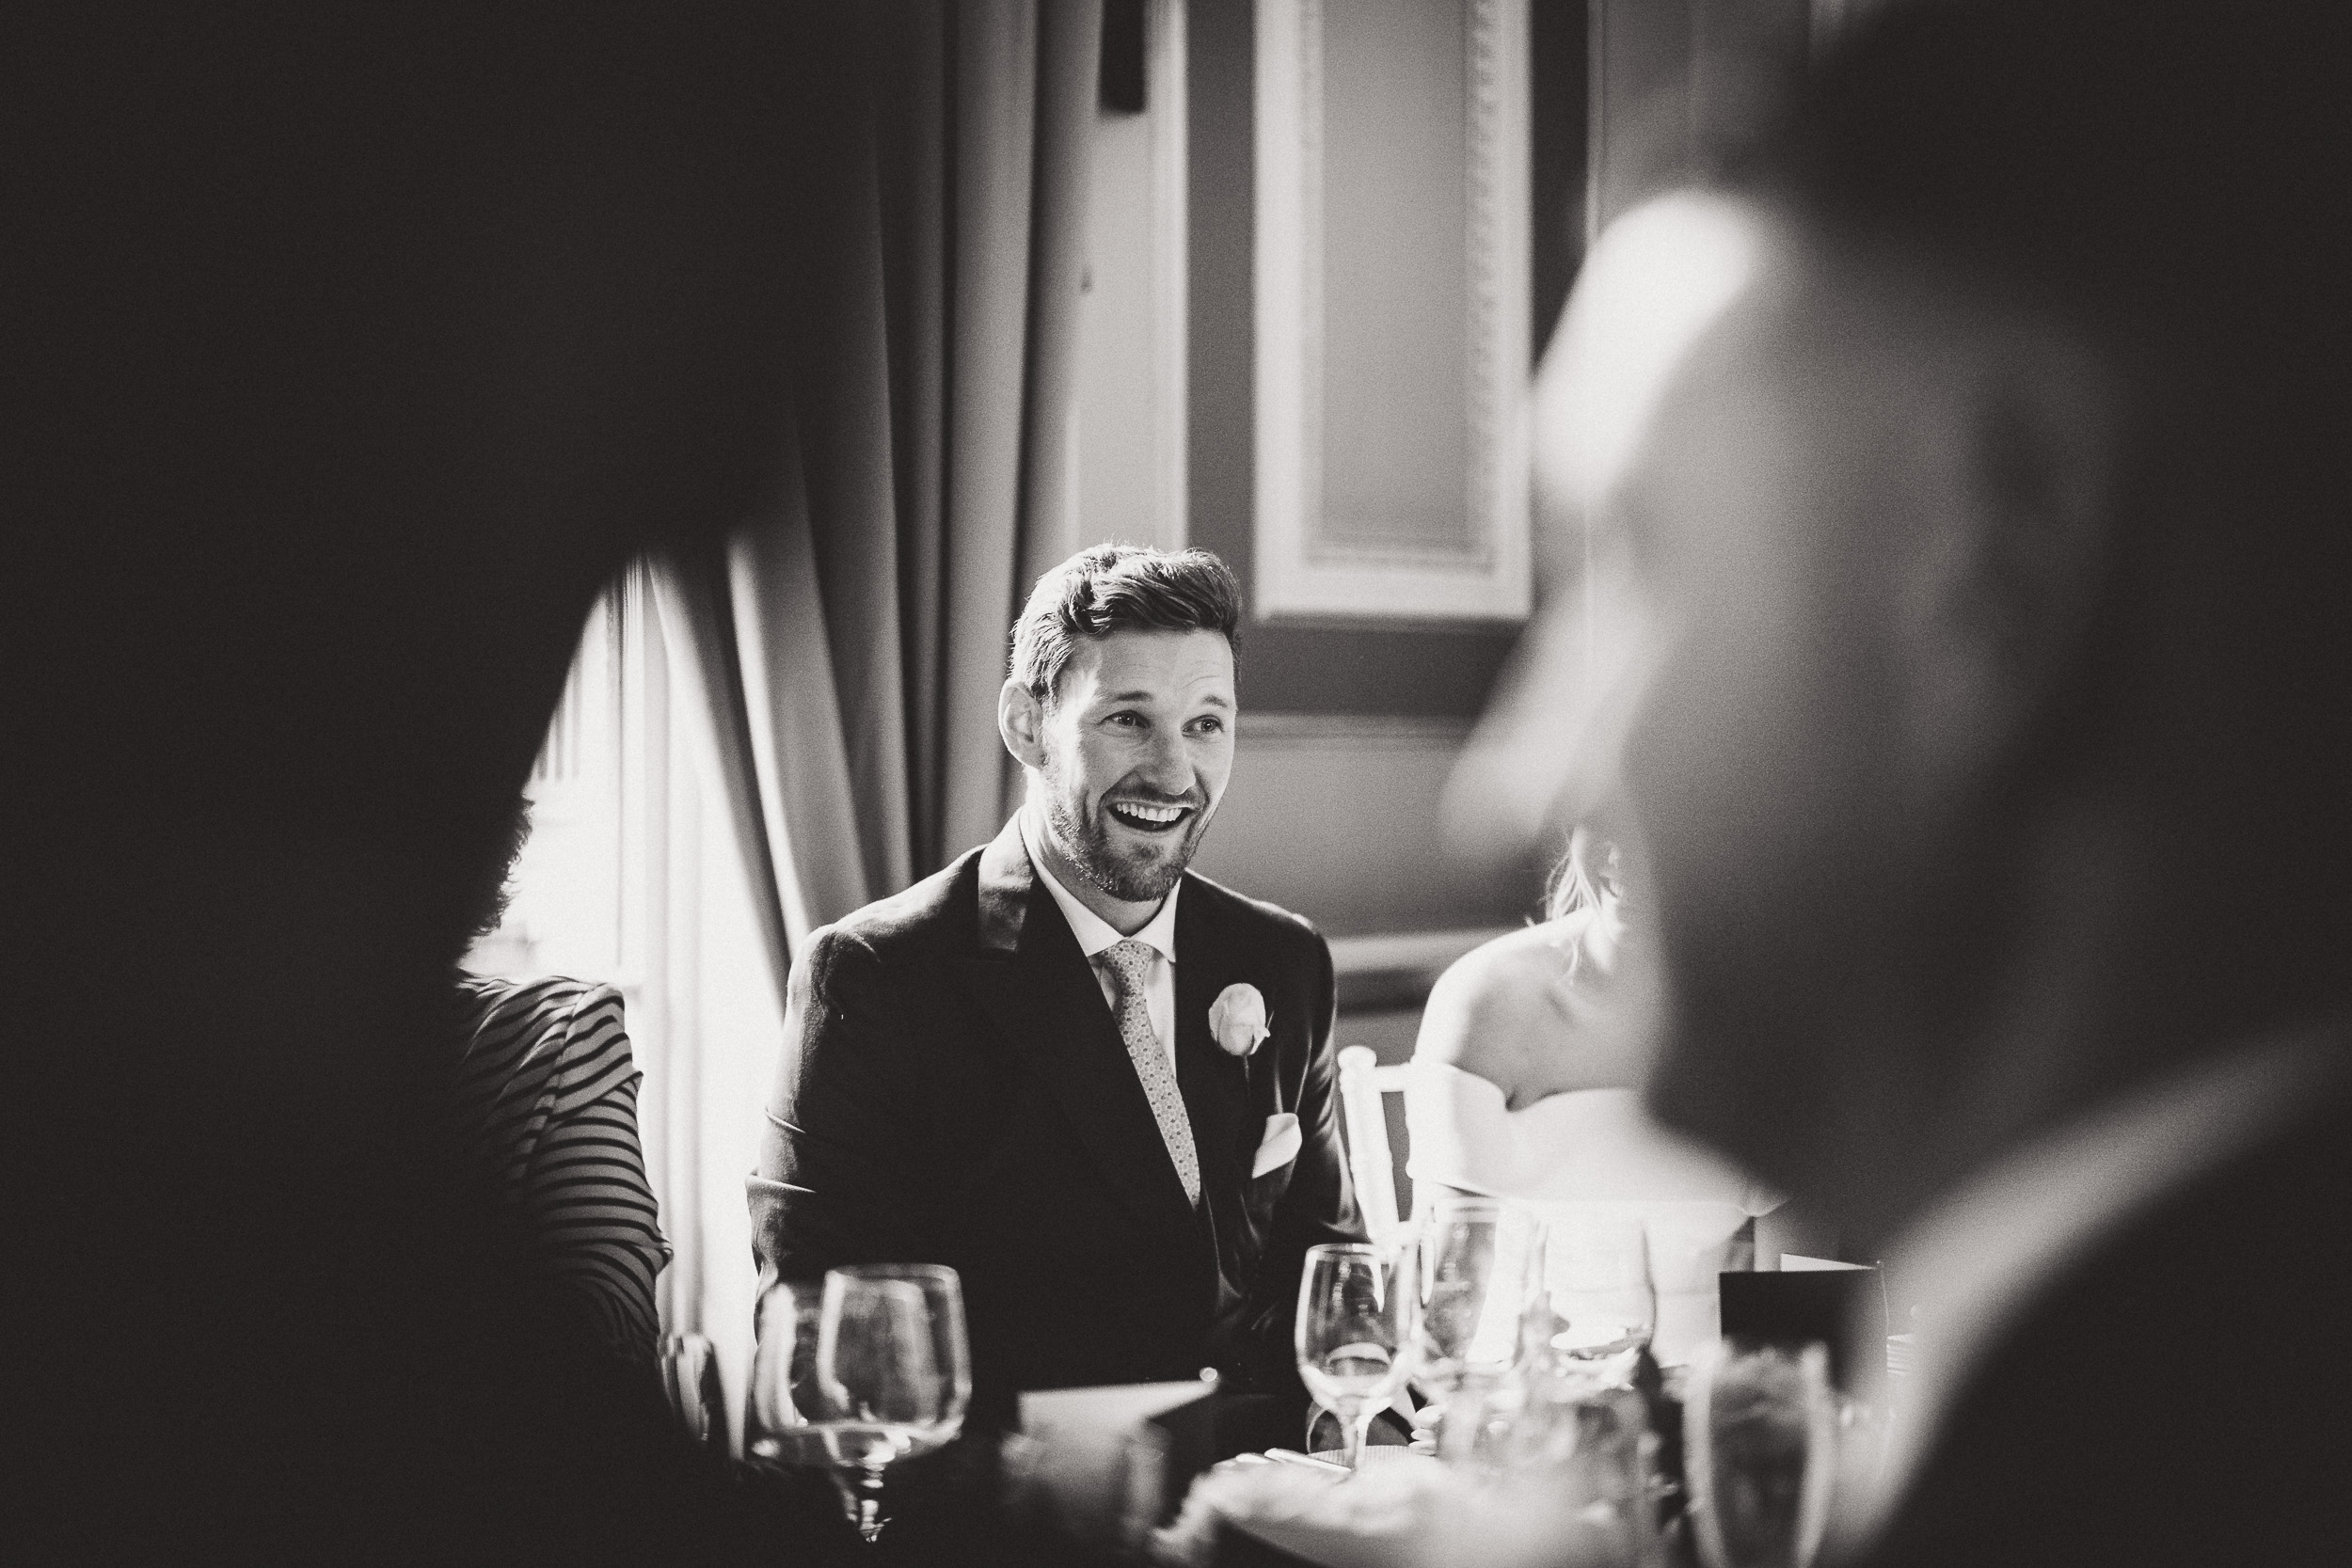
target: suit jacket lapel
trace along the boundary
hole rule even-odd
[[[1014,823],[982,853],[976,949],[964,967],[977,1003],[1059,1102],[1107,1182],[1140,1222],[1192,1234],[1192,1213],[1150,1105],[1091,969],[1050,895],[1037,880]]]
[[[1254,1109],[1247,1061],[1226,1053],[1216,1042],[1208,1025],[1210,1006],[1225,987],[1245,977],[1242,958],[1214,917],[1214,907],[1195,887],[1181,895],[1176,917],[1176,1027],[1179,1085],[1191,1121],[1202,1174],[1204,1196],[1217,1238],[1220,1265],[1232,1250],[1224,1239],[1239,1237],[1243,1227],[1241,1207],[1263,1119]]]

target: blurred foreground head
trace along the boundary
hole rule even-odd
[[[1562,592],[1512,698],[1523,744],[1557,765],[1519,773],[1522,815],[1573,816],[1622,791],[1661,922],[1671,1013],[1651,1089],[1658,1111],[1872,1236],[2001,1146],[2169,1064],[2329,1008],[2343,996],[2352,832],[2338,803],[2352,709],[2352,614],[2345,613],[2345,257],[2340,23],[2304,8],[2027,3],[1889,5],[1822,68],[1788,118],[1712,189],[1670,196],[1620,220],[1595,250],[1542,374],[1536,437],[1544,506],[1591,528],[1590,578]]]
[[[581,1361],[489,1213],[447,1180],[450,974],[510,852],[515,806],[598,588],[636,550],[707,540],[776,501],[781,441],[833,189],[867,79],[852,8],[766,3],[177,7],[133,3],[13,8],[0,62],[0,201],[18,230],[0,331],[0,992],[8,998],[0,1159],[15,1247],[11,1401],[49,1412],[42,1444],[0,1479],[8,1560],[382,1562],[721,1560],[734,1505],[681,1481],[648,1392]],[[176,1457],[126,1485],[120,1455],[133,1427]]]

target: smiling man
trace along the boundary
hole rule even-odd
[[[1026,776],[1026,803],[997,838],[912,888],[816,933],[794,967],[783,1061],[751,1196],[759,1257],[773,1276],[799,1279],[855,1261],[940,1261],[960,1271],[967,1306],[978,1416],[1002,1420],[1016,1390],[1185,1378],[1214,1365],[1231,1390],[1276,1397],[1268,1426],[1295,1434],[1305,1404],[1291,1360],[1290,1325],[1305,1248],[1361,1234],[1338,1136],[1330,1037],[1335,988],[1327,945],[1303,920],[1187,872],[1231,776],[1234,744],[1237,585],[1216,556],[1106,545],[1082,552],[1041,578],[1013,631],[1011,672],[999,695],[1000,733]]]

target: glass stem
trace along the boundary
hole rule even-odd
[[[852,1470],[845,1468],[833,1471],[833,1479],[842,1502],[846,1517],[868,1542],[874,1540],[883,1523],[881,1512],[882,1476],[861,1468]]]
[[[837,1469],[831,1472],[831,1479],[834,1486],[846,1517],[854,1526],[858,1524],[861,1516],[861,1494],[858,1479],[851,1473]]]
[[[881,1510],[882,1481],[881,1473],[868,1470],[862,1476],[857,1526],[862,1535],[870,1543],[877,1537],[883,1522]]]
[[[1377,1410],[1368,1404],[1359,1411],[1342,1418],[1343,1433],[1343,1462],[1350,1471],[1359,1467],[1362,1452],[1368,1439],[1369,1429]]]
[[[1467,1438],[1471,1431],[1471,1401],[1465,1386],[1448,1393],[1442,1401],[1423,1412],[1434,1427],[1437,1454],[1442,1459],[1458,1460],[1468,1448]]]

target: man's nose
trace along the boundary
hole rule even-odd
[[[1172,729],[1162,729],[1154,732],[1137,771],[1142,783],[1161,794],[1172,796],[1189,793],[1193,771],[1182,734]]]

